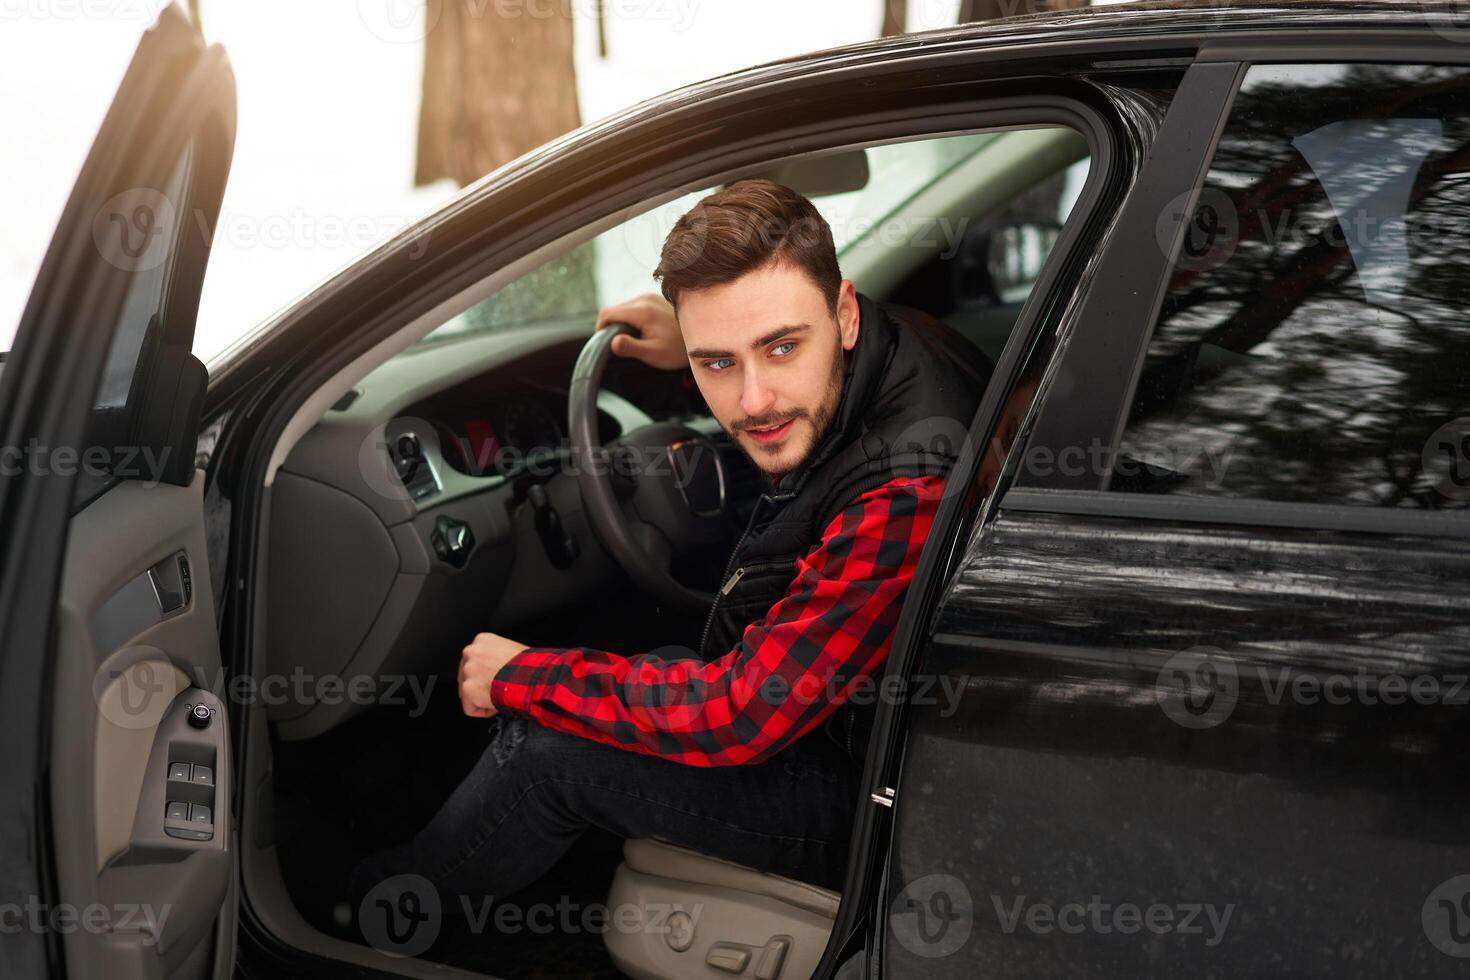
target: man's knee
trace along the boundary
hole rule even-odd
[[[498,716],[499,724],[486,751],[500,770],[510,767],[522,774],[532,777],[561,776],[576,771],[597,748],[596,744],[575,736],[544,727],[522,716]]]

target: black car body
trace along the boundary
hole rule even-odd
[[[886,670],[910,695],[883,706],[868,754],[849,874],[817,976],[1450,975],[1470,952],[1470,861],[1465,834],[1470,462],[1466,252],[1470,38],[1450,5],[1307,4],[1118,6],[889,39],[773,64],[689,88],[571,134],[502,169],[354,264],[232,350],[205,382],[187,353],[207,245],[180,236],[159,339],[142,348],[122,441],[192,453],[207,477],[171,471],[154,483],[20,471],[0,482],[7,545],[0,568],[0,733],[8,744],[0,851],[8,893],[79,905],[141,897],[191,906],[166,944],[34,930],[5,937],[7,975],[218,976],[352,976],[425,964],[325,957],[292,940],[257,879],[234,869],[269,832],[254,797],[276,751],[263,714],[199,694],[219,715],[206,741],[171,728],[213,767],[214,840],[206,848],[133,838],[123,857],[100,869],[73,842],[99,835],[95,671],[127,671],[139,623],[97,626],[115,591],[182,553],[192,560],[192,603],[216,596],[221,614],[152,622],[149,644],[175,663],[253,677],[263,664],[271,489],[304,425],[336,402],[354,365],[479,282],[652,201],[805,152],[998,127],[1066,126],[1087,141],[1088,179],[1014,317],[907,602]],[[228,65],[171,11],[146,43],[155,59],[130,73],[50,254],[0,384],[4,444],[86,445],[101,423],[89,408],[135,271],[95,260],[90,215],[123,188],[164,185],[181,147],[197,139],[190,206],[217,212],[233,127]],[[942,317],[961,313],[958,294],[914,279],[900,297]],[[413,506],[391,525],[431,549],[433,513]],[[583,552],[601,553],[584,523],[569,521]]]

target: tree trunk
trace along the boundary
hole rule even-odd
[[[427,34],[415,182],[420,186],[446,177],[463,186],[580,124],[573,56],[573,28],[569,3],[501,4],[491,0],[427,0]],[[512,282],[465,314],[474,327],[484,329],[551,318],[586,314],[597,309],[594,242],[587,243]]]
[[[883,12],[881,36],[893,36],[907,33],[906,18],[906,0],[883,0]]]
[[[965,23],[1049,11],[1071,9],[1088,6],[1090,0],[961,0],[957,23]]]
[[[426,14],[432,27],[427,35],[415,181],[419,186],[447,177],[464,185],[545,142],[580,125],[573,59],[573,35],[569,4],[498,4],[489,0],[428,0]]]

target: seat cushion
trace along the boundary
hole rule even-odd
[[[712,857],[656,839],[636,839],[625,842],[624,862],[631,870],[695,884],[711,885],[769,897],[830,919],[835,919],[839,902],[839,894],[821,888]]]
[[[620,971],[635,980],[730,980],[735,976],[779,980],[805,980],[814,973],[831,935],[840,896],[821,888],[756,870],[653,839],[627,840],[623,860],[614,876],[607,903],[617,926],[603,934],[610,956]]]

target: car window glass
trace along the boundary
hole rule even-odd
[[[118,196],[105,208],[93,230],[104,259],[133,272],[133,280],[124,299],[122,312],[112,339],[95,403],[99,411],[123,410],[127,404],[146,341],[155,337],[161,325],[165,292],[181,218],[191,154],[186,152],[180,159],[161,195],[146,188]]]
[[[86,446],[78,455],[77,501],[87,501],[117,478],[152,478],[157,475],[144,454],[152,448],[139,446],[135,422],[142,391],[149,381],[147,368],[168,322],[167,298],[186,211],[194,154],[192,146],[182,154],[163,188],[133,188],[109,200],[98,214],[93,227],[93,241],[102,260],[129,272],[132,276],[108,350],[89,425]]]
[[[1405,508],[1456,508],[1470,501],[1470,100],[1470,71],[1450,67],[1363,64],[1256,66],[1244,80],[1190,219],[1146,356],[1110,480],[1111,490]]]
[[[434,340],[461,333],[507,329],[540,321],[582,317],[591,322],[600,306],[657,289],[650,273],[657,266],[662,243],[676,220],[711,190],[700,190],[637,215],[537,269],[443,324],[425,339]],[[809,196],[831,226],[839,256],[856,242],[882,229],[882,224],[897,208],[994,140],[997,134],[983,133],[891,144],[866,148],[867,178],[862,188]]]

